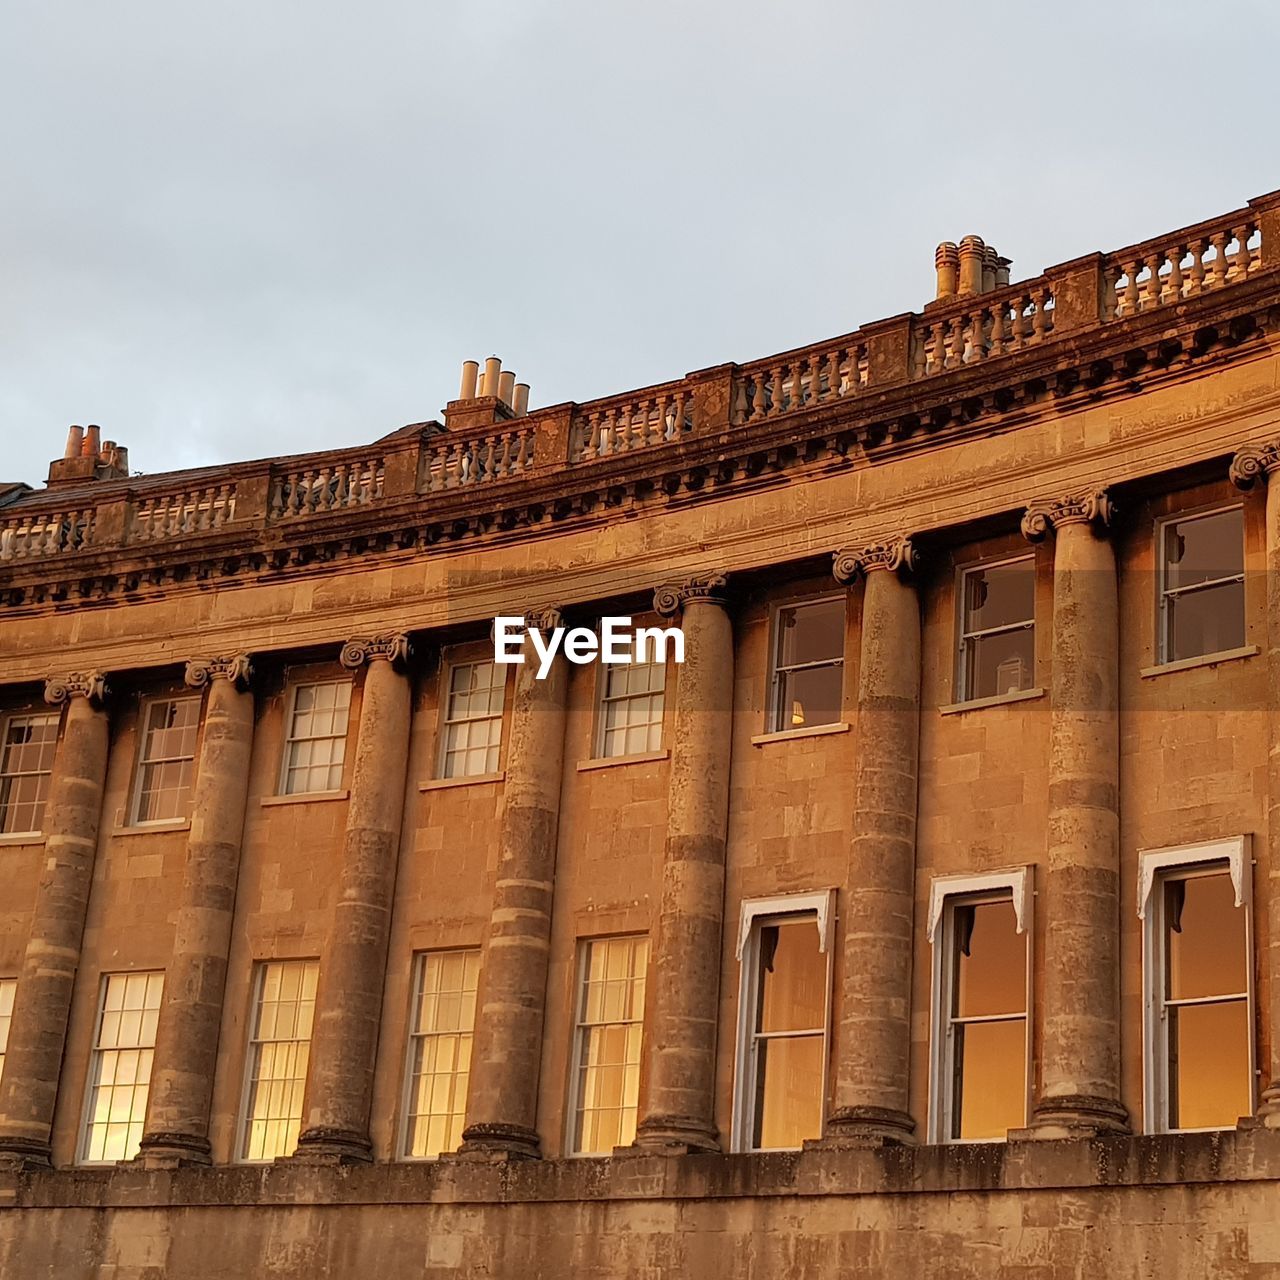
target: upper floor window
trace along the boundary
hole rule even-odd
[[[778,732],[839,722],[841,718],[846,605],[844,596],[782,606],[776,612],[772,662],[769,731]]]
[[[137,1154],[145,1123],[152,1063],[164,977],[162,971],[104,975],[88,1084],[80,1158],[82,1163],[102,1163],[131,1159]]]
[[[490,661],[456,664],[449,669],[441,741],[440,775],[444,778],[485,776],[498,772],[505,688],[505,669]]]
[[[1144,918],[1144,988],[1146,1011],[1146,1121],[1149,1132],[1234,1128],[1239,1118],[1253,1112],[1254,1086],[1253,1006],[1249,896],[1250,866],[1243,837],[1203,845],[1143,853],[1141,866],[1140,911]]]
[[[0,750],[0,834],[39,833],[42,829],[56,746],[59,718],[57,713],[40,713],[31,715],[11,715],[4,721],[3,740]]]
[[[1034,683],[1035,633],[1035,568],[1033,555],[1001,562],[980,565],[961,571],[961,616],[959,654],[959,701],[972,701],[1030,689]]]
[[[603,758],[614,758],[659,751],[662,741],[666,666],[664,662],[601,665],[598,755]]]
[[[336,791],[341,788],[348,726],[351,686],[348,679],[300,684],[293,687],[287,726],[281,789],[283,794],[300,794]]]
[[[282,960],[257,964],[255,973],[254,1008],[246,1070],[245,1100],[239,1150],[241,1160],[265,1161],[294,1153],[300,1131],[319,965],[313,960]]]
[[[830,892],[822,892],[744,903],[740,936],[741,974],[737,1071],[735,1077],[734,1150],[799,1149],[805,1140],[821,1137],[824,1115],[830,983]]]
[[[0,979],[0,1079],[3,1075],[3,1069],[17,985],[16,979]]]
[[[415,957],[402,1155],[409,1158],[434,1158],[445,1152],[455,1151],[461,1143],[468,1089],[477,988],[481,954],[479,949],[421,953]]]
[[[645,936],[605,938],[586,941],[580,947],[580,985],[576,1018],[570,1152],[574,1154],[610,1154],[615,1146],[629,1145],[635,1137],[639,1089],[639,1076],[649,944]]]
[[[933,1008],[931,1049],[930,1139],[936,1142],[1005,1140],[1008,1130],[1026,1125],[1029,1082],[1028,1010],[1030,986],[1029,867],[1010,872],[940,879],[934,881],[930,909],[930,937],[934,945]]]
[[[1159,615],[1160,661],[1168,663],[1243,648],[1245,631],[1243,509],[1236,507],[1165,521],[1159,525]]]
[[[143,707],[143,724],[132,816],[133,824],[170,821],[189,816],[200,703],[199,697],[149,700]]]

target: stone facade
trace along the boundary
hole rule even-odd
[[[0,511],[0,719],[58,715],[40,831],[0,833],[0,981],[15,982],[0,1092],[0,1272],[7,1276],[440,1275],[938,1275],[1280,1276],[1274,1201],[1280,1166],[1280,499],[1280,193],[1207,223],[1008,285],[1006,264],[974,238],[938,250],[940,297],[926,308],[815,346],[595,402],[534,410],[498,369],[470,372],[444,416],[358,449],[129,479],[119,446],[77,433],[44,492],[4,489]],[[1238,908],[1248,914],[1250,1100],[1233,1126],[1166,1133],[1151,1050],[1151,853],[1235,840]],[[1028,1107],[1005,1141],[953,1142],[941,1123],[939,892],[1016,875],[1026,886]],[[818,924],[826,973],[816,1123],[784,1152],[751,1137],[752,911],[781,919],[801,896]],[[483,739],[457,737],[457,673],[491,658],[490,624],[502,613],[543,629],[621,613],[682,626],[687,660],[667,666],[661,715],[641,749],[605,750],[603,669],[556,660],[545,681],[527,664],[465,696],[488,699]],[[630,1124],[619,1148],[576,1159],[587,942],[647,938]],[[422,955],[466,950],[479,955],[468,1091],[439,1159],[411,1159],[407,1116]],[[1167,650],[1162,540],[1170,519],[1239,509],[1243,544],[1241,641],[1187,659]],[[288,1148],[264,1163],[246,1148],[247,1076],[269,962],[312,961],[315,987]],[[107,977],[161,973],[148,1091],[125,1162],[95,1159],[89,1144]],[[966,568],[1026,563],[1035,636],[1014,688],[978,697],[963,682]],[[811,725],[779,682],[781,611],[835,600],[837,707]],[[290,783],[302,688],[342,690],[346,745],[305,788]],[[177,812],[148,820],[144,769],[182,730],[154,710],[198,699]]]

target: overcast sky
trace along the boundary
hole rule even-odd
[[[0,1],[0,479],[41,483],[70,423],[98,422],[144,472],[369,441],[401,425],[434,417],[456,392],[459,362],[496,353],[532,386],[532,405],[611,394],[728,360],[748,360],[920,306],[931,297],[933,245],[975,231],[1014,259],[1015,279],[1090,250],[1116,247],[1231,209],[1280,184],[1276,89],[1280,6],[1266,0],[1037,3],[695,0],[253,0]]]

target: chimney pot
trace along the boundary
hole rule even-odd
[[[935,264],[937,279],[936,299],[948,298],[955,295],[958,282],[958,267],[959,259],[957,246],[952,242],[942,242],[937,247],[935,253]]]
[[[86,429],[82,447],[81,456],[95,458],[99,455],[101,450],[100,437],[100,427],[96,425],[89,425]]]
[[[462,363],[461,380],[458,400],[468,401],[476,398],[477,383],[479,368],[478,362],[473,360],[467,360]]]
[[[83,426],[73,425],[69,428],[63,458],[71,458],[80,456],[82,451],[84,435]]]
[[[508,405],[512,405],[516,376],[514,371],[504,370],[501,374],[499,380],[499,395],[502,401]]]
[[[514,400],[512,406],[515,417],[523,417],[527,415],[530,386],[526,383],[517,383],[514,388]]]
[[[1011,259],[999,255],[996,260],[996,287],[999,288],[1007,287],[1010,282],[1010,277]]]
[[[959,247],[959,276],[958,293],[962,295],[981,294],[983,286],[983,264],[985,253],[985,245],[980,236],[967,234],[961,241]]]
[[[490,356],[485,361],[483,377],[481,385],[481,397],[497,397],[499,393],[499,383],[501,372],[501,362],[498,356]]]
[[[986,293],[995,289],[997,280],[997,272],[998,254],[993,246],[987,245],[984,250],[983,267],[983,278],[982,291]]]

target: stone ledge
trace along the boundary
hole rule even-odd
[[[152,1208],[193,1206],[507,1204],[844,1196],[923,1195],[1019,1191],[1280,1182],[1280,1131],[1259,1130],[1112,1138],[1083,1141],[1026,1142],[674,1157],[638,1154],[596,1159],[570,1158],[491,1165],[463,1161],[401,1162],[331,1168],[284,1164],[147,1171],[131,1165],[0,1174],[0,1208]]]

